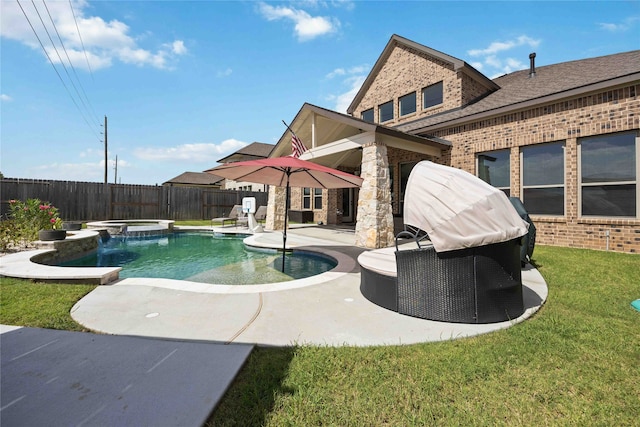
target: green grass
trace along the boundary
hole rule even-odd
[[[95,285],[57,284],[33,282],[25,280],[2,277],[0,281],[0,324],[35,327],[77,331],[85,331],[85,329],[71,318],[70,311],[75,303],[97,286]]]
[[[549,286],[549,300],[532,319],[506,330],[477,337],[447,342],[405,346],[362,348],[295,347],[291,348],[257,348],[208,422],[209,426],[242,425],[487,425],[636,425],[640,416],[640,314],[630,307],[630,302],[640,297],[640,257],[635,255],[538,246],[534,259]]]
[[[637,255],[537,246],[534,260],[549,285],[549,300],[534,317],[509,329],[477,337],[446,342],[401,346],[359,348],[304,347],[256,348],[208,422],[208,426],[247,425],[335,425],[339,426],[364,425],[472,425],[477,426],[512,425],[636,425],[640,417],[640,313],[630,308],[630,302],[640,297],[640,257]],[[1,285],[0,323],[81,331],[68,314],[72,305],[94,287],[78,285],[47,285],[3,278]]]
[[[206,226],[210,227],[212,225],[212,221],[210,220],[181,220],[179,221],[175,221],[174,225],[179,226]],[[221,225],[221,222],[214,222],[213,225]]]

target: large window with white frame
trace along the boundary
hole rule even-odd
[[[623,217],[638,217],[638,190],[637,186],[638,166],[638,135],[635,131],[580,138],[578,142],[580,163],[580,212],[582,216]]]
[[[486,182],[503,191],[508,196],[510,196],[510,149],[502,150],[480,153],[477,156],[477,176]]]
[[[565,208],[565,175],[564,142],[554,142],[523,147],[521,151],[522,200],[529,214],[564,216]]]
[[[412,92],[399,98],[399,115],[404,116],[416,112],[416,92]]]

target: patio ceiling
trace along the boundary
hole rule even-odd
[[[450,147],[450,143],[442,140],[438,140],[407,134],[394,129],[363,121],[350,116],[305,103],[290,125],[293,130],[308,149],[300,158],[334,168],[339,166],[355,168],[359,168],[361,161],[361,146],[375,141],[397,148],[438,157],[442,156],[442,150]],[[272,152],[271,157],[291,155],[291,134],[287,129],[281,137]]]

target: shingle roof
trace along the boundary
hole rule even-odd
[[[530,103],[549,101],[549,97],[560,97],[595,89],[593,85],[602,84],[616,84],[617,80],[624,79],[632,81],[640,78],[640,50],[555,64],[536,68],[535,77],[530,78],[528,69],[515,72],[497,78],[493,80],[501,88],[482,99],[465,107],[416,120],[412,122],[400,124],[396,128],[405,132],[416,133],[425,130],[430,127],[440,127],[448,122],[461,120],[477,114],[497,112],[506,109],[515,110],[526,106]]]
[[[261,158],[267,158],[271,152],[275,145],[257,142],[254,142],[217,161],[220,163],[225,163],[229,162],[238,161],[251,160]]]
[[[180,175],[169,180],[163,183],[163,185],[168,184],[177,184],[202,185],[215,185],[220,183],[225,179],[221,177],[213,174],[202,172],[185,172]]]

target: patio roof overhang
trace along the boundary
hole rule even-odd
[[[391,128],[368,122],[343,114],[305,103],[291,123],[290,127],[302,141],[308,149],[300,158],[334,168],[340,166],[358,168],[361,162],[361,147],[372,142],[382,143],[388,146],[431,156],[440,157],[443,151],[447,149],[452,145],[448,141],[408,134]],[[271,157],[291,155],[291,133],[286,129],[272,152]]]

